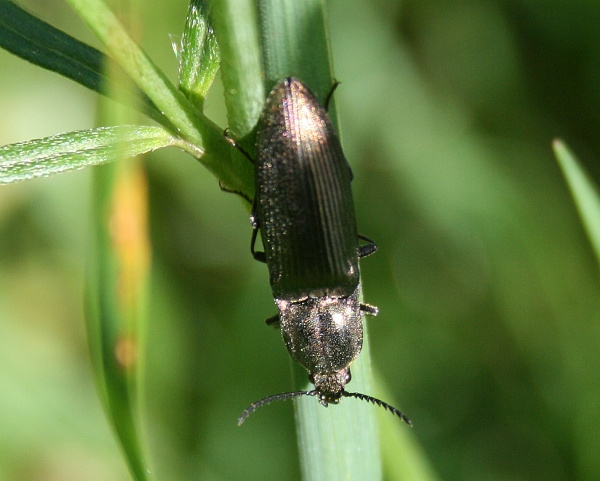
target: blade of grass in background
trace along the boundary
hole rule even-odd
[[[93,238],[86,294],[86,318],[90,350],[102,402],[112,427],[121,446],[132,476],[137,481],[148,479],[146,462],[144,458],[139,426],[139,409],[136,393],[137,374],[141,364],[143,341],[143,326],[145,315],[150,250],[146,230],[146,181],[139,165],[130,162],[119,162],[95,170],[93,209]]]
[[[578,160],[563,142],[556,139],[553,143],[553,148],[558,161],[569,187],[584,226],[599,264],[600,264],[600,198],[597,188],[583,168]]]
[[[148,207],[146,175],[139,162],[128,158],[128,140],[123,138],[114,140],[113,154],[118,162],[94,170],[92,198],[92,243],[86,288],[86,319],[91,356],[101,398],[106,414],[121,447],[131,474],[135,481],[144,481],[150,479],[141,423],[141,405],[138,386],[144,369],[144,353],[151,249],[148,237]],[[100,101],[99,117],[100,122],[120,124],[135,121],[134,111],[121,108],[119,103]],[[121,16],[129,24],[139,19],[139,6],[132,3],[121,6]],[[106,72],[119,86],[129,81],[112,62],[105,65]],[[118,97],[128,90],[120,90],[112,94]]]
[[[395,423],[390,420],[388,411],[380,410],[378,414],[378,424],[380,435],[382,459],[386,479],[393,481],[411,480],[426,481],[441,481],[427,458],[424,450],[414,439],[411,432],[405,429],[403,424]],[[393,404],[396,403],[388,389],[384,387],[380,377],[375,370],[374,374],[377,395]]]

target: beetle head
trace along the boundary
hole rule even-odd
[[[321,374],[319,373],[311,373],[309,376],[309,381],[315,385],[315,390],[318,394],[316,396],[319,402],[326,407],[329,403],[338,404],[345,390],[346,384],[350,382],[351,378],[350,368],[344,368],[334,373]]]
[[[412,427],[412,423],[409,418],[396,408],[376,398],[360,393],[349,392],[345,390],[345,385],[350,381],[351,377],[349,368],[345,368],[333,374],[320,374],[310,373],[309,380],[315,384],[315,389],[310,391],[300,391],[283,393],[267,397],[250,405],[241,415],[238,419],[238,427],[258,408],[275,401],[279,401],[304,396],[311,396],[316,397],[320,404],[327,407],[329,403],[338,404],[342,397],[354,397],[364,401],[370,402],[389,411],[393,414],[399,417],[407,424]]]

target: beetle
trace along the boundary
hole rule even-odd
[[[359,302],[361,292],[359,259],[374,253],[377,248],[375,242],[357,233],[351,185],[353,175],[327,111],[304,83],[297,78],[287,77],[277,83],[268,95],[258,123],[256,143],[257,158],[253,160],[241,149],[255,166],[255,194],[250,218],[253,229],[250,250],[255,259],[267,264],[271,288],[279,314],[267,320],[268,324],[279,325],[289,355],[308,370],[314,390],[285,393],[268,397],[249,406],[238,419],[239,425],[257,408],[270,402],[306,395],[315,396],[323,406],[339,403],[342,397],[354,397],[374,403],[389,410],[411,425],[410,420],[397,409],[377,399],[363,394],[347,392],[345,387],[351,379],[350,364],[360,354],[363,340],[362,314],[377,315],[378,308]],[[256,242],[260,231],[264,251],[256,251]],[[327,104],[335,86],[327,98]]]

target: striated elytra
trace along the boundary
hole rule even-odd
[[[357,232],[351,187],[352,173],[326,109],[302,81],[289,76],[277,83],[268,95],[258,124],[255,165],[255,193],[251,218],[253,229],[251,251],[255,259],[267,263],[271,288],[279,313],[266,323],[280,325],[283,339],[291,356],[308,370],[314,390],[285,393],[268,397],[249,406],[238,419],[239,425],[257,408],[270,402],[306,395],[315,396],[322,405],[337,404],[342,397],[354,397],[374,403],[391,411],[410,425],[410,420],[397,409],[377,399],[363,394],[347,392],[344,388],[351,378],[349,365],[360,354],[363,340],[362,313],[376,315],[378,308],[360,303],[360,282],[359,259],[376,251],[375,243]],[[265,251],[257,251],[255,245],[259,230]]]

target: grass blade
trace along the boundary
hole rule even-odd
[[[91,216],[93,234],[86,288],[86,319],[90,352],[101,400],[109,422],[117,438],[132,477],[136,481],[146,481],[150,478],[143,434],[139,386],[144,370],[145,334],[147,321],[148,295],[151,249],[148,234],[148,206],[147,179],[139,158],[127,162],[121,161],[100,167],[93,172],[92,209]],[[124,124],[137,122],[139,117],[136,112],[113,102],[106,102],[99,98],[99,120],[105,124]],[[136,142],[135,138],[115,138],[111,152],[115,160],[123,160],[129,156],[130,145]],[[114,61],[106,65],[108,75],[119,84],[128,84],[132,80],[120,76],[122,71],[113,68]],[[139,9],[132,3],[122,19],[133,26],[139,17]],[[110,93],[115,96],[123,95],[126,90]]]
[[[266,91],[268,92],[276,82],[287,76],[296,76],[303,80],[319,98],[324,101],[333,84],[330,48],[326,31],[324,11],[324,2],[317,0],[282,1],[278,0],[260,0],[259,5],[261,29],[261,41],[263,48],[263,65],[265,73]]]
[[[131,157],[163,147],[175,145],[183,146],[182,142],[174,138],[164,128],[147,126],[119,126],[77,131],[0,147],[0,184],[10,183],[100,164],[110,162],[114,159],[116,148],[125,157]]]
[[[566,180],[574,200],[585,229],[593,248],[599,264],[600,264],[600,198],[597,188],[578,160],[563,142],[556,139],[553,143],[553,147],[555,154]]]
[[[76,39],[25,11],[11,1],[1,1],[0,6],[0,46],[10,52],[36,65],[64,76],[92,90],[104,95],[116,87],[113,82],[111,77],[105,74],[104,67],[107,58],[102,52]],[[144,112],[152,118],[168,126],[168,123],[149,98],[133,87],[127,98],[132,99],[143,98]],[[138,106],[137,102],[132,105]]]
[[[221,75],[225,90],[225,102],[227,107],[229,127],[233,136],[243,145],[248,152],[254,152],[254,137],[251,133],[257,123],[265,98],[265,92],[263,86],[263,77],[261,48],[259,41],[259,32],[256,8],[256,2],[252,0],[218,0],[211,3],[211,16],[222,54]],[[240,141],[249,135],[248,142]]]
[[[181,44],[179,75],[180,88],[192,103],[202,110],[206,94],[213,82],[220,64],[220,51],[212,27],[209,23],[204,0],[192,0],[189,5],[184,32]]]
[[[101,400],[110,423],[122,449],[132,477],[137,481],[148,480],[148,472],[140,438],[136,384],[141,367],[143,340],[142,330],[146,314],[146,299],[150,257],[150,248],[146,227],[147,208],[145,176],[137,163],[117,162],[94,171],[93,224],[92,250],[86,288],[86,320],[90,352]]]

